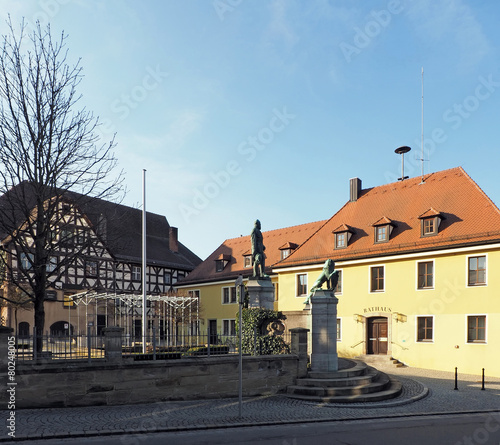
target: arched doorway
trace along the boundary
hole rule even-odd
[[[386,355],[388,351],[388,321],[387,317],[372,317],[368,318],[367,329],[367,354],[382,355]]]
[[[66,321],[60,321],[53,323],[50,327],[50,335],[54,337],[64,337],[69,335],[73,335],[73,326],[71,325]],[[71,332],[68,331],[70,330]]]
[[[18,336],[21,338],[26,338],[30,336],[30,326],[28,322],[20,322],[18,328]]]

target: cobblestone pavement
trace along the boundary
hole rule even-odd
[[[487,378],[485,390],[481,390],[480,376],[459,375],[459,391],[454,390],[454,374],[413,368],[376,367],[399,380],[403,383],[403,393],[398,397],[389,401],[351,404],[335,404],[304,402],[281,395],[245,398],[242,407],[242,418],[239,417],[238,399],[228,399],[154,403],[109,407],[105,406],[74,408],[30,409],[16,410],[16,438],[45,438],[99,435],[129,432],[147,432],[250,425],[258,425],[354,419],[381,418],[400,416],[471,412],[500,411],[500,378]],[[11,440],[5,429],[0,441]],[[1,414],[6,420],[9,414],[4,409]]]

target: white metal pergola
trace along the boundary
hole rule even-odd
[[[143,294],[98,292],[91,290],[75,294],[69,297],[77,308],[76,323],[76,330],[80,333],[97,320],[97,315],[105,315],[106,326],[118,326],[124,328],[124,335],[133,339],[140,336],[136,329],[136,320],[142,323],[143,313],[146,313],[149,337],[153,332],[153,327],[159,328],[160,342],[164,344],[179,344],[179,338],[183,338],[188,335],[199,335],[199,298],[192,296],[162,295],[146,295],[146,311],[143,312]],[[72,310],[68,310],[68,322],[71,327]],[[80,312],[84,309],[85,313]]]

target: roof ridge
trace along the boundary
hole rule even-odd
[[[472,178],[461,166],[459,167],[458,167],[465,176],[478,190],[491,204],[496,212],[500,215],[500,210],[493,201],[484,191]]]

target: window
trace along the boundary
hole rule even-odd
[[[98,265],[96,261],[86,261],[85,266],[85,275],[94,277],[97,276],[98,270]]]
[[[347,234],[346,232],[342,232],[340,233],[336,233],[335,236],[335,248],[338,249],[345,248],[347,245],[347,241],[346,243],[347,238]]]
[[[467,316],[467,322],[468,334],[467,339],[468,343],[486,343],[486,315],[475,315],[473,316]]]
[[[164,273],[164,284],[167,285],[171,285],[172,281],[172,277],[170,272],[166,271]]]
[[[341,339],[341,319],[339,318],[337,318],[337,341],[340,341]]]
[[[417,317],[417,342],[433,342],[433,316],[423,316],[421,317]]]
[[[468,257],[468,286],[482,285],[486,285],[486,256],[477,256],[473,257]]]
[[[223,335],[226,336],[235,336],[236,334],[236,329],[235,320],[233,319],[225,319],[227,320],[223,320]]]
[[[87,238],[87,233],[85,230],[79,229],[76,232],[76,241],[77,245],[82,246],[83,246],[86,244]]]
[[[222,288],[223,294],[222,299],[222,303],[225,304],[233,304],[237,302],[236,291],[236,287],[234,286],[232,287],[226,287]]]
[[[245,255],[244,258],[244,267],[247,268],[252,267],[251,256],[252,255]]]
[[[375,227],[375,242],[378,243],[384,242],[388,241],[388,227],[389,226],[385,225],[383,226],[379,226]]]
[[[281,259],[283,259],[287,258],[290,254],[291,253],[291,249],[282,249],[281,252]]]
[[[70,246],[74,244],[74,233],[72,229],[62,229],[60,232],[60,241],[61,245],[66,246]]]
[[[49,273],[54,272],[57,267],[58,262],[58,258],[54,256],[51,256],[48,261],[48,262],[46,266],[46,271]]]
[[[384,291],[384,266],[379,266],[375,267],[371,267],[370,272],[371,270],[371,292],[377,292]]]
[[[63,306],[66,307],[74,307],[75,305],[74,301],[71,299],[71,295],[73,294],[64,294],[63,299]]]
[[[297,296],[302,296],[307,294],[307,274],[301,274],[297,275]]]
[[[223,260],[216,260],[216,272],[220,272],[223,271],[225,265]]]
[[[418,262],[418,278],[417,289],[426,289],[433,288],[433,261],[427,262]]]
[[[200,296],[200,291],[198,290],[192,290],[188,291],[188,296],[191,297],[199,298]]]
[[[135,281],[141,281],[141,274],[142,270],[140,266],[132,266],[132,280]]]
[[[34,258],[33,254],[30,253],[28,254],[22,252],[19,259],[20,261],[20,268],[26,271],[27,271],[32,269],[32,265]]]
[[[335,294],[341,294],[342,292],[342,270],[338,270],[338,281],[334,291]]]
[[[423,219],[422,222],[422,232],[423,236],[433,235],[437,233],[436,228],[437,228],[437,224],[436,223],[435,218],[431,218],[427,219]]]

